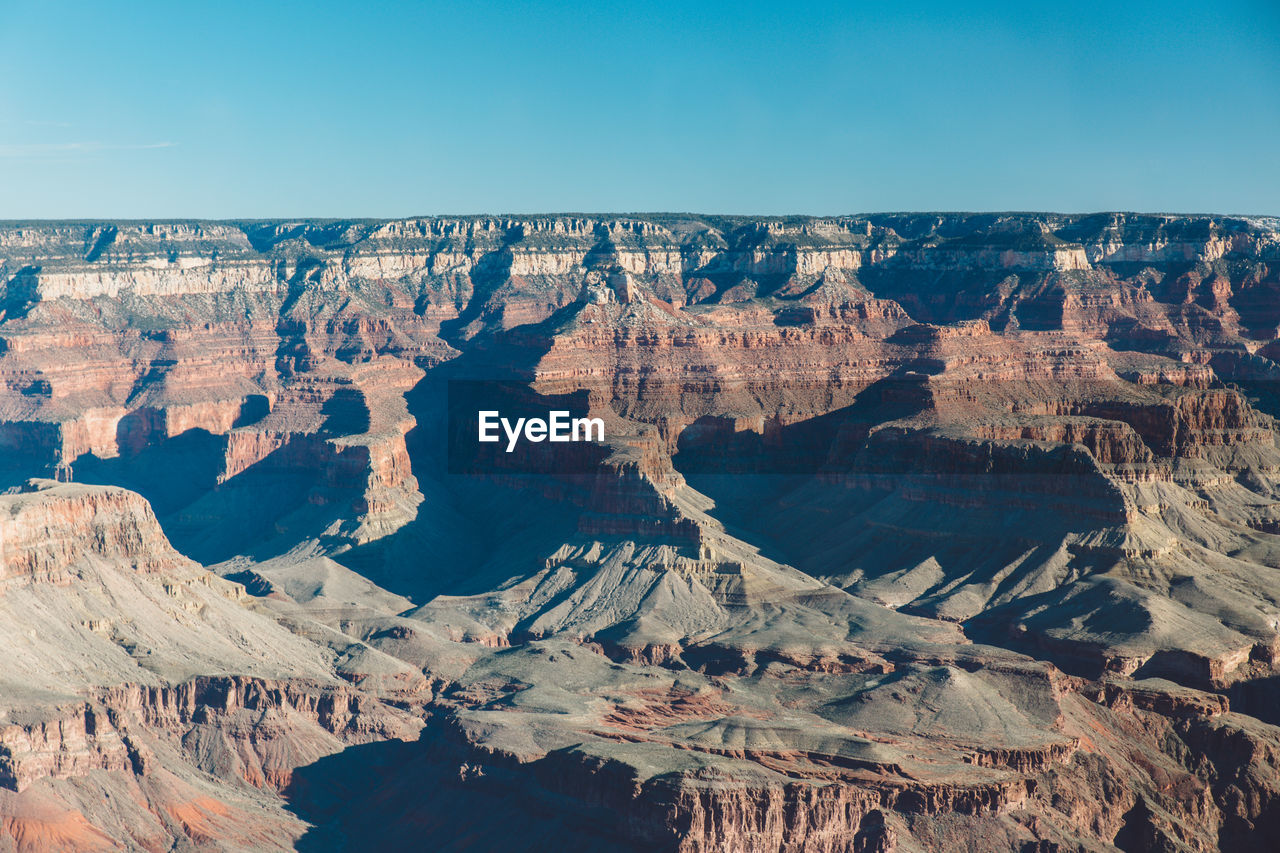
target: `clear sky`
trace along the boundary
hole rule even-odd
[[[1280,214],[1280,3],[1275,0],[1062,3],[1022,2],[549,2],[81,2],[0,0],[0,218],[371,217],[473,212],[632,211],[829,214],[897,210],[1125,210]]]

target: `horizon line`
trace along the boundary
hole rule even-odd
[[[46,224],[218,223],[223,224],[310,222],[337,223],[365,223],[422,220],[504,218],[517,219],[535,219],[561,217],[603,218],[722,218],[768,220],[806,219],[811,220],[833,220],[891,216],[1050,216],[1083,217],[1106,215],[1120,215],[1177,218],[1211,218],[1253,220],[1280,219],[1280,213],[1236,213],[1176,211],[1150,211],[1134,209],[1107,209],[1072,211],[1046,209],[1000,210],[926,209],[921,208],[829,214],[805,213],[736,213],[677,211],[573,211],[441,213],[380,216],[339,216],[317,215],[281,216],[170,216],[144,217],[80,216],[56,217],[0,218],[0,227]]]

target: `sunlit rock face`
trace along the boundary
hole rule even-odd
[[[39,223],[0,226],[0,769],[0,847],[28,850],[405,848],[840,851],[939,850],[1269,850],[1280,829],[1276,655],[1280,649],[1280,222],[1226,217],[898,214],[824,219],[582,215],[368,221]],[[570,402],[603,424],[604,438],[579,444],[526,443],[479,472],[455,470],[450,385],[499,381],[550,411]]]

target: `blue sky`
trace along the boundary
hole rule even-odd
[[[962,3],[370,2],[0,2],[0,218],[370,217],[472,212],[641,211],[828,214],[896,210],[1128,210],[1280,214],[1280,4],[1272,0],[1227,0],[1217,3]]]

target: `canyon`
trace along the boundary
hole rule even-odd
[[[577,214],[350,221],[0,222],[0,685],[0,850],[433,848],[442,850],[899,851],[1270,851],[1280,822],[1280,218],[1219,216],[908,213],[824,218]],[[602,441],[516,443],[458,461],[458,389],[475,389],[538,413],[569,411],[604,425]]]

